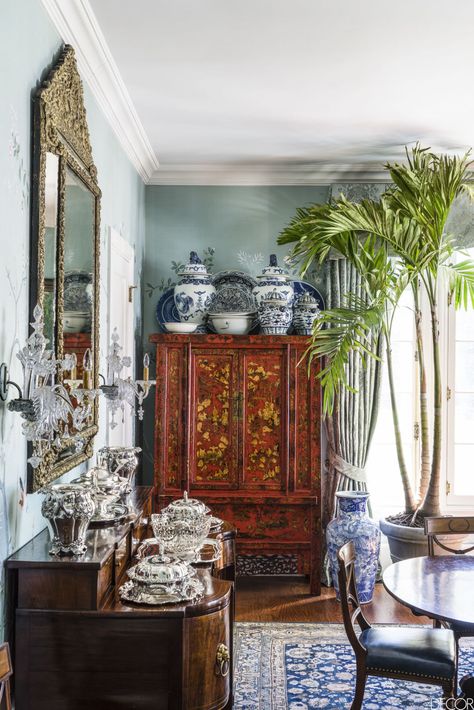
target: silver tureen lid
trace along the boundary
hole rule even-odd
[[[189,498],[187,491],[185,491],[182,498],[176,500],[169,504],[162,512],[166,512],[172,517],[182,519],[208,514],[210,510],[202,501],[193,498]]]
[[[129,578],[138,583],[152,585],[171,585],[189,579],[195,572],[186,563],[176,558],[164,554],[160,551],[159,553],[146,557],[133,567],[126,572]]]

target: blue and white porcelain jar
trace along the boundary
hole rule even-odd
[[[300,296],[296,301],[294,308],[293,325],[297,335],[311,335],[313,327],[314,321],[320,316],[320,312],[317,299],[308,292]]]
[[[338,516],[328,524],[326,531],[327,551],[329,559],[332,579],[338,600],[339,598],[338,573],[339,565],[337,557],[337,551],[341,546],[350,541],[354,542],[356,557],[355,568],[356,584],[360,603],[367,603],[372,600],[378,566],[380,547],[381,533],[377,523],[369,518],[367,512],[367,501],[369,493],[361,491],[342,491],[336,493],[338,505]]]
[[[196,252],[192,251],[190,254],[190,263],[186,265],[180,273],[180,280],[174,290],[174,300],[181,322],[198,323],[198,332],[206,332],[205,324],[209,310],[215,296],[216,291],[206,267],[201,261]]]
[[[294,287],[290,275],[282,268],[278,266],[277,258],[275,254],[271,254],[270,259],[269,266],[264,268],[261,273],[257,278],[258,284],[253,289],[253,293],[258,308],[262,299],[276,290],[281,298],[286,301],[287,305],[291,308],[294,301]]]
[[[292,310],[284,296],[275,288],[272,292],[265,294],[260,300],[258,306],[258,312],[262,333],[270,335],[283,335],[287,333],[292,321]]]

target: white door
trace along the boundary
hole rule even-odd
[[[113,330],[117,328],[122,348],[121,355],[129,355],[132,359],[132,364],[129,370],[123,373],[124,377],[135,375],[134,311],[133,300],[135,292],[134,285],[134,248],[115,230],[109,227],[108,312],[108,344]],[[114,429],[108,428],[108,446],[124,445],[128,446],[134,444],[134,417],[131,413],[129,406],[125,405],[124,422],[119,412],[116,418],[118,424]]]

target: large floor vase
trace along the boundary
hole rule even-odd
[[[338,549],[349,541],[354,541],[356,556],[355,570],[357,591],[360,603],[368,603],[372,600],[378,566],[381,534],[378,525],[368,517],[367,506],[368,493],[360,491],[341,491],[336,494],[338,505],[338,516],[328,524],[326,532],[327,548],[332,578],[337,597],[339,600],[338,571],[339,566],[337,556]]]

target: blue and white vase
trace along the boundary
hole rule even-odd
[[[261,274],[256,277],[258,283],[253,289],[253,293],[258,308],[263,298],[274,292],[276,290],[281,298],[285,300],[290,309],[294,301],[294,289],[291,277],[282,267],[278,266],[277,258],[274,253],[270,257],[269,266],[263,269]]]
[[[283,335],[287,333],[292,321],[292,310],[285,297],[281,295],[276,288],[271,293],[267,293],[258,303],[258,312],[262,333],[270,335]]]
[[[367,512],[367,500],[370,493],[361,491],[342,491],[336,493],[338,505],[338,516],[328,524],[326,531],[327,551],[329,559],[332,579],[338,600],[339,598],[338,572],[339,566],[337,555],[338,550],[341,546],[350,541],[354,543],[356,556],[355,569],[356,585],[360,603],[368,603],[372,600],[378,566],[380,547],[381,533],[377,523],[369,518]]]
[[[174,300],[179,316],[181,322],[198,323],[198,332],[206,332],[205,324],[209,310],[216,294],[215,286],[213,285],[211,276],[207,271],[206,265],[202,263],[196,252],[192,251],[190,254],[190,263],[185,266],[180,273],[180,280],[174,289]]]
[[[314,321],[320,316],[320,312],[317,299],[308,292],[300,296],[296,301],[294,306],[293,325],[297,335],[311,335],[312,333]]]

